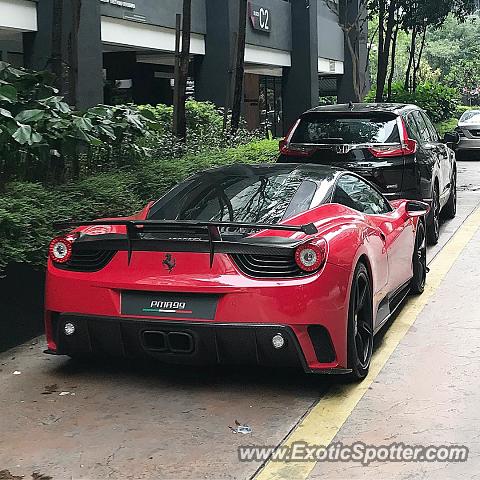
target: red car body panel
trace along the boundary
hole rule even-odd
[[[56,353],[57,347],[52,321],[55,314],[64,313],[123,319],[144,319],[154,322],[165,322],[173,319],[168,317],[133,317],[121,314],[121,292],[126,291],[171,292],[220,295],[214,320],[205,320],[186,317],[175,322],[199,322],[217,324],[274,325],[289,326],[298,341],[308,371],[347,369],[347,328],[350,291],[355,266],[362,259],[367,265],[372,281],[374,314],[384,298],[412,278],[412,260],[418,219],[411,219],[406,212],[406,202],[396,202],[392,214],[374,216],[362,214],[338,204],[325,204],[289,219],[285,224],[296,225],[314,223],[319,233],[313,237],[297,232],[262,231],[254,236],[280,236],[306,240],[317,237],[326,239],[328,246],[327,262],[319,272],[299,278],[269,279],[251,278],[242,272],[228,254],[216,253],[211,268],[209,253],[174,253],[176,265],[171,272],[161,264],[167,252],[134,251],[129,265],[127,251],[119,251],[105,267],[96,272],[79,272],[60,269],[49,259],[46,283],[45,323],[49,352]],[[313,325],[322,325],[329,333],[335,354],[335,361],[327,363],[319,362],[307,328]],[[145,219],[149,210],[149,205],[141,213],[128,219]],[[126,227],[114,225],[112,232],[123,233]],[[85,231],[84,226],[76,231]]]

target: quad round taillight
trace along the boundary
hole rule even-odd
[[[299,246],[295,253],[295,259],[299,268],[305,272],[314,272],[320,269],[325,264],[327,256],[327,244],[325,238]]]
[[[68,238],[64,237],[58,237],[51,241],[49,248],[49,255],[51,260],[56,263],[66,263],[70,259],[72,252],[72,240]]]

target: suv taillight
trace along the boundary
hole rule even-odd
[[[376,158],[389,158],[403,156],[407,156],[414,155],[417,151],[418,146],[416,141],[409,138],[408,133],[405,122],[403,118],[401,118],[400,121],[402,129],[402,140],[401,144],[395,145],[376,146],[368,149]]]
[[[286,156],[303,157],[309,157],[315,152],[316,148],[315,146],[309,146],[291,143],[294,133],[301,121],[299,118],[292,126],[289,130],[284,139],[279,142],[279,147],[280,153]]]
[[[386,146],[378,146],[369,148],[370,153],[371,153],[377,158],[389,158],[403,156],[407,156],[415,154],[417,150],[417,142],[414,140],[408,139],[400,145]]]
[[[280,146],[280,153],[287,156],[304,157],[309,157],[315,152],[316,148],[314,147],[299,145],[291,144],[290,145],[286,139],[280,141],[279,148]]]
[[[406,138],[408,139],[403,143],[403,154],[406,156],[410,155],[414,155],[417,151],[417,142],[414,140],[410,139]]]

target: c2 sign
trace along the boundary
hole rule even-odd
[[[262,6],[254,4],[249,2],[248,6],[249,10],[249,14],[250,20],[254,29],[264,32],[270,33],[271,29],[271,10]]]

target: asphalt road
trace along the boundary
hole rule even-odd
[[[238,462],[237,446],[251,444],[278,445],[321,398],[335,379],[304,375],[296,371],[225,369],[208,370],[127,363],[77,365],[64,358],[49,357],[43,354],[44,338],[39,338],[34,341],[0,355],[0,479],[10,479],[17,475],[48,479],[99,479],[186,478],[245,479],[254,476],[261,464]],[[480,162],[464,162],[459,164],[459,213],[457,218],[442,226],[442,243],[428,252],[431,260],[480,202]],[[236,420],[251,427],[252,434],[234,434],[228,426],[234,426]]]

